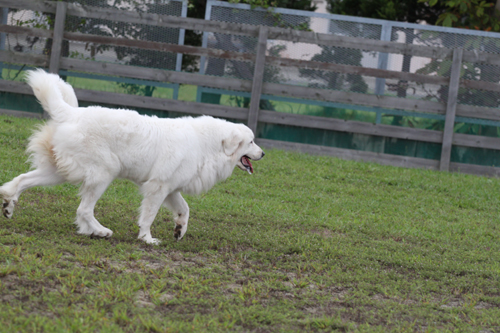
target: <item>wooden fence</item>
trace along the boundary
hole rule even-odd
[[[189,84],[252,93],[249,109],[225,106],[79,89],[75,89],[79,100],[95,103],[102,103],[194,114],[201,114],[243,120],[255,131],[259,122],[304,127],[442,144],[441,160],[436,160],[263,139],[257,139],[262,146],[335,156],[348,159],[369,161],[396,166],[413,167],[488,175],[500,175],[500,168],[450,162],[451,145],[492,149],[500,149],[500,138],[452,133],[456,116],[500,121],[500,109],[457,104],[458,87],[500,92],[500,84],[460,79],[460,72],[463,62],[479,62],[500,66],[500,57],[496,54],[418,45],[413,45],[270,27],[218,22],[195,19],[81,6],[73,3],[33,0],[0,0],[0,7],[26,9],[55,14],[54,30],[7,25],[0,25],[0,32],[53,39],[50,55],[34,55],[9,51],[0,51],[0,61],[48,68],[50,72],[58,73],[59,69],[181,84]],[[134,67],[125,65],[61,57],[61,47],[63,39],[67,40],[179,53],[241,61],[251,61],[255,63],[252,81],[233,78],[215,77],[192,73]],[[283,66],[334,71],[336,72],[449,86],[447,104],[436,102],[287,85],[263,82],[264,65]],[[451,78],[353,66],[266,56],[267,39],[309,43],[396,54],[410,55],[438,59],[452,59]],[[101,36],[63,31],[66,15],[164,27],[258,37],[257,54],[251,54],[206,48]],[[259,102],[262,94],[317,100],[392,109],[396,109],[446,115],[444,132],[320,117],[259,110]],[[31,89],[24,83],[0,79],[0,91],[32,95]],[[1,113],[28,115],[18,111],[0,110]]]

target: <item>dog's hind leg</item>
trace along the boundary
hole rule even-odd
[[[161,242],[157,239],[152,237],[151,232],[151,226],[156,216],[158,211],[169,192],[162,184],[158,184],[155,182],[147,182],[141,186],[141,191],[144,197],[140,210],[140,216],[138,222],[140,229],[138,238],[150,244],[158,244]]]
[[[55,166],[47,165],[24,174],[22,174],[0,187],[0,195],[3,199],[3,203],[2,212],[5,217],[11,218],[13,214],[15,206],[21,193],[27,189],[37,186],[48,186],[60,184],[65,182],[65,178],[57,173]]]
[[[189,215],[189,207],[185,200],[179,192],[174,192],[167,196],[163,203],[174,215],[174,221],[176,225],[174,232],[174,237],[178,240],[182,239],[187,230]]]
[[[78,233],[88,235],[108,238],[112,236],[113,232],[109,229],[101,225],[94,216],[94,207],[98,200],[111,182],[112,178],[108,179],[100,179],[100,181],[91,183],[85,182],[82,185],[80,189],[81,202],[77,210],[77,214],[76,223],[78,227]]]

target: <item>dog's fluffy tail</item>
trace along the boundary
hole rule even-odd
[[[43,108],[51,117],[55,122],[63,122],[69,119],[73,114],[78,106],[78,102],[73,89],[69,84],[65,82],[56,74],[50,74],[41,69],[27,71],[26,78],[27,83],[31,86],[35,95],[41,104]]]

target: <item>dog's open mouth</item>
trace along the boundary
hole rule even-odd
[[[250,174],[254,173],[253,172],[253,168],[252,165],[250,161],[250,158],[245,155],[246,156],[242,156],[240,161],[242,165],[246,168],[246,171]]]

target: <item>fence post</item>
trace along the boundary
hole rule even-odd
[[[259,26],[259,33],[256,56],[252,87],[251,97],[249,110],[248,121],[248,127],[256,134],[258,119],[260,102],[262,90],[264,76],[265,60],[265,56],[267,45],[268,28],[264,26]]]
[[[4,8],[0,8],[1,18],[0,16],[1,24],[2,24],[6,25],[8,21],[8,16],[9,8],[5,7]],[[0,50],[6,50],[6,33],[0,33]],[[4,67],[3,62],[0,62],[0,79],[3,79],[3,69]]]
[[[447,102],[445,124],[443,133],[442,148],[439,171],[449,171],[450,160],[453,136],[455,119],[459,86],[460,74],[462,65],[463,49],[454,49],[453,56]]]
[[[57,3],[54,28],[52,43],[50,58],[49,67],[49,72],[52,73],[58,74],[60,66],[60,60],[62,48],[63,37],[64,31],[64,27],[68,3],[66,2],[58,1]]]
[[[393,26],[390,21],[385,21],[381,27],[381,34],[380,41],[391,41],[391,35]],[[388,63],[389,53],[379,52],[379,55],[377,69],[387,69]],[[386,80],[383,78],[376,78],[375,89],[374,94],[383,96],[385,89],[385,84]],[[381,123],[382,110],[377,108],[376,115],[376,125]]]
[[[386,21],[382,25],[381,30],[381,34],[380,41],[391,41],[392,26],[391,22]],[[377,67],[379,69],[387,69],[389,53],[379,52],[379,55]],[[383,95],[385,88],[385,78],[376,78],[375,91],[375,95]]]

